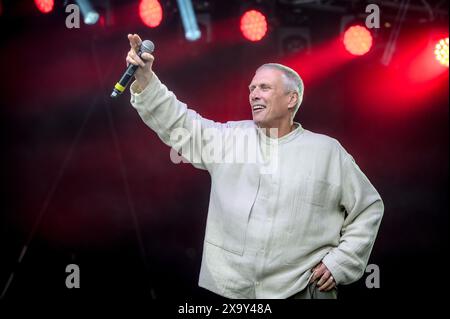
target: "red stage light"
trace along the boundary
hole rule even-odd
[[[152,28],[159,26],[162,20],[163,16],[163,12],[161,4],[158,0],[141,0],[139,7],[139,15],[143,23],[148,26]]]
[[[447,67],[449,67],[449,39],[448,37],[444,39],[442,39],[436,44],[434,54],[435,52],[436,59],[443,65]]]
[[[52,11],[54,6],[54,1],[52,0],[34,0],[36,6],[40,12],[44,13],[48,13]]]
[[[348,52],[354,55],[360,56],[366,54],[371,49],[373,40],[370,31],[366,28],[359,25],[355,25],[347,29],[344,34],[344,46]]]
[[[245,38],[251,41],[258,41],[262,39],[266,35],[267,31],[267,21],[265,16],[260,11],[254,10],[249,10],[244,13],[241,18],[240,23],[240,29],[242,33]]]

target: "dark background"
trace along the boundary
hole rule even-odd
[[[186,42],[174,2],[163,1],[167,14],[160,28],[150,29],[142,24],[137,14],[138,1],[110,1],[113,19],[93,26],[81,24],[81,29],[66,29],[63,3],[57,1],[54,11],[46,16],[38,12],[32,1],[2,1],[0,24],[2,32],[0,47],[1,93],[0,97],[1,161],[0,288],[2,292],[13,272],[13,278],[5,295],[4,300],[24,300],[40,298],[51,300],[127,298],[162,299],[218,299],[197,285],[211,181],[208,174],[187,164],[175,165],[170,161],[169,150],[141,120],[130,104],[128,91],[116,100],[108,98],[113,86],[123,72],[128,48],[127,33],[137,33],[156,44],[154,70],[162,81],[182,100],[205,117],[220,121],[252,118],[247,98],[247,86],[257,66],[266,62],[281,62],[295,67],[305,81],[305,98],[296,118],[306,129],[336,137],[352,155],[380,193],[385,203],[385,215],[369,262],[380,266],[381,289],[366,289],[363,278],[353,285],[340,287],[340,297],[345,300],[371,300],[399,298],[443,298],[437,289],[448,286],[445,261],[448,236],[448,68],[427,77],[428,68],[418,63],[416,71],[423,78],[411,80],[408,71],[414,60],[437,34],[448,34],[448,15],[441,16],[433,21],[422,21],[421,12],[411,11],[402,27],[395,54],[390,65],[384,67],[380,62],[390,30],[384,27],[377,31],[376,45],[368,55],[352,58],[337,49],[342,14],[364,13],[365,1],[335,1],[347,9],[341,13],[305,7],[301,12],[311,33],[309,50],[289,53],[280,49],[284,14],[292,12],[292,8],[277,9],[270,21],[269,33],[261,42],[251,43],[240,37],[237,22],[243,1],[210,1],[211,41]],[[80,266],[82,288],[69,290],[65,286],[65,266],[72,262]],[[381,8],[382,25],[395,15],[395,10]],[[431,1],[432,6],[447,11],[448,2]],[[21,262],[17,261],[25,244],[28,248]],[[422,1],[410,1],[418,7]]]

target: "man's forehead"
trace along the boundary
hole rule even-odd
[[[257,70],[252,80],[252,83],[261,82],[275,82],[281,79],[282,73],[282,72],[276,69],[267,67],[262,67]]]

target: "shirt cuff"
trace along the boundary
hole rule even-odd
[[[131,101],[133,103],[139,103],[145,100],[149,96],[150,96],[156,91],[158,87],[157,83],[160,83],[160,81],[156,75],[154,72],[152,76],[144,90],[141,90],[138,85],[136,80],[130,85]]]
[[[330,272],[334,279],[336,283],[336,285],[343,283],[345,281],[345,277],[341,270],[341,268],[339,265],[333,258],[330,254],[328,254],[323,258],[322,262],[327,268]]]

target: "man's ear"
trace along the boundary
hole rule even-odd
[[[291,92],[289,100],[288,109],[293,109],[297,103],[298,99],[298,93],[294,91],[292,92]]]

